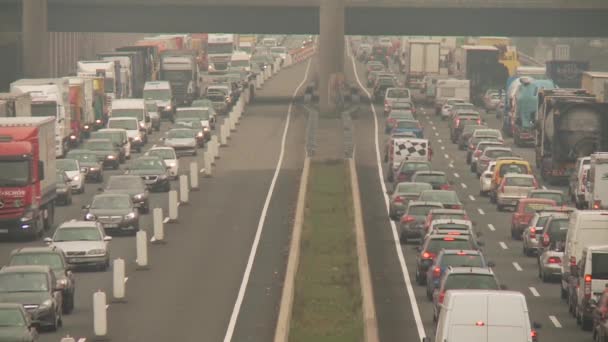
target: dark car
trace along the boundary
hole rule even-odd
[[[0,271],[0,303],[18,303],[22,305],[26,311],[30,314],[32,319],[39,322],[41,327],[50,328],[53,332],[62,325],[62,290],[57,288],[57,280],[53,271],[47,266],[5,266]]]
[[[463,209],[463,205],[460,201],[456,192],[452,190],[427,190],[420,193],[419,201],[438,202],[442,204],[445,209]]]
[[[446,173],[441,171],[416,171],[412,177],[411,181],[415,182],[419,182],[430,183],[433,187],[433,189],[438,190],[451,190],[450,182],[447,177]]]
[[[112,141],[115,145],[119,152],[119,159],[120,163],[124,163],[126,161],[127,157],[126,158],[127,153],[126,149],[128,145],[128,138],[126,135],[126,131],[122,129],[104,129],[91,133],[90,139],[107,139]]]
[[[481,124],[481,119],[479,113],[466,113],[461,113],[454,116],[450,122],[449,126],[450,128],[450,137],[452,142],[456,143],[467,121],[471,124]]]
[[[65,171],[56,170],[56,200],[55,198],[56,203],[59,203],[66,206],[72,204],[72,192],[71,188],[70,179]]]
[[[88,221],[97,221],[102,224],[105,231],[109,236],[112,233],[128,233],[135,235],[139,229],[139,214],[137,209],[133,204],[131,198],[128,194],[112,193],[105,193],[95,195],[90,205],[82,206],[85,211],[84,219]]]
[[[418,248],[419,252],[416,258],[416,282],[420,285],[425,285],[426,281],[426,274],[429,268],[434,262],[436,257],[441,250],[445,249],[468,250],[479,250],[479,248],[472,236],[466,235],[457,235],[429,234],[425,239],[421,247]]]
[[[457,143],[460,150],[465,150],[467,145],[468,140],[476,129],[482,129],[489,128],[485,125],[480,125],[475,122],[467,121],[465,126],[463,128],[462,132],[459,137]]]
[[[394,79],[392,78],[380,78],[378,79],[377,79],[373,89],[373,96],[376,102],[381,103],[383,103],[385,94],[387,89],[396,87],[397,85]]]
[[[97,159],[97,154],[92,151],[83,149],[77,149],[68,151],[66,158],[73,159],[78,161],[83,172],[84,171],[86,180],[91,180],[99,183],[103,182],[103,166],[101,162]]]
[[[33,342],[38,341],[38,329],[40,326],[38,321],[32,321],[29,314],[25,310],[21,304],[15,303],[0,303],[0,321],[2,324],[0,327],[0,337],[2,341],[6,341]]]
[[[63,304],[62,308],[64,314],[68,314],[72,312],[74,308],[75,283],[75,279],[70,267],[67,262],[63,251],[58,248],[45,246],[43,247],[25,247],[16,249],[11,252],[8,264],[10,266],[38,265],[51,267],[57,279],[57,288],[62,290],[63,300]]]
[[[119,156],[120,152],[118,147],[109,139],[90,139],[85,142],[82,147],[84,149],[92,151],[97,157],[97,160],[102,163],[103,167],[111,167],[115,170],[119,168],[120,163]]]
[[[124,193],[130,195],[133,203],[139,209],[141,213],[148,213],[150,208],[149,199],[149,192],[142,178],[134,175],[112,175],[109,179],[106,185],[105,192],[108,193]]]
[[[414,174],[419,171],[431,171],[431,163],[427,161],[412,161],[404,160],[400,165],[395,173],[395,184],[403,182],[409,182]]]
[[[402,182],[395,185],[393,190],[390,194],[389,205],[389,217],[394,220],[398,220],[403,214],[409,201],[418,199],[421,192],[432,188],[431,184],[425,183]]]
[[[144,156],[134,160],[130,168],[126,170],[126,174],[140,176],[143,180],[147,187],[151,190],[168,192],[170,189],[170,182],[167,170],[167,167],[163,160],[158,157],[148,156]]]
[[[406,209],[399,221],[400,242],[406,244],[408,243],[410,239],[422,239],[425,235],[424,226],[425,220],[430,210],[443,207],[442,203],[435,202],[409,201]]]

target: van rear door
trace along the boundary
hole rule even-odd
[[[523,297],[513,296],[488,296],[488,305],[487,309],[488,317],[486,324],[487,328],[487,341],[498,342],[521,342],[529,341],[530,333],[528,312],[526,306],[523,301]]]
[[[608,285],[608,250],[598,251],[597,250],[592,253],[591,260],[592,293],[595,294],[602,293],[605,289],[607,283]]]
[[[487,330],[486,326],[487,318],[488,296],[456,296],[453,301],[453,311],[450,316],[451,320],[448,327],[449,331],[447,341],[475,341],[483,342],[488,341],[487,336]]]
[[[593,202],[588,204],[596,209],[596,202],[597,204],[597,209],[604,209],[608,208],[608,163],[606,164],[595,164],[595,172],[593,184]]]

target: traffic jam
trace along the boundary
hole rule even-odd
[[[608,152],[608,108],[603,89],[608,73],[589,71],[589,64],[576,61],[547,61],[545,65],[524,65],[511,39],[498,37],[480,37],[458,42],[451,38],[423,39],[411,37],[351,37],[348,44],[356,80],[370,98],[377,128],[376,143],[383,188],[386,192],[387,211],[398,248],[405,261],[402,267],[407,283],[410,278],[416,298],[412,306],[419,313],[427,334],[422,341],[537,341],[560,334],[572,340],[608,341]],[[567,69],[576,71],[575,76],[559,74]]]
[[[96,60],[79,60],[76,75],[49,79],[21,79],[13,82],[9,93],[0,94],[0,236],[9,252],[0,271],[0,333],[2,341],[38,341],[45,333],[70,329],[70,316],[82,315],[93,323],[93,311],[90,307],[95,291],[112,278],[117,259],[128,259],[141,231],[144,246],[155,231],[152,241],[158,236],[152,210],[171,208],[169,193],[193,183],[193,178],[209,176],[220,144],[224,144],[246,104],[254,100],[256,91],[283,66],[290,66],[293,58],[312,51],[312,40],[308,37],[265,36],[222,34],[151,35],[129,46],[118,47],[113,51],[99,54]],[[94,329],[96,337],[105,338],[107,328],[96,317]],[[160,216],[165,224],[172,218]]]

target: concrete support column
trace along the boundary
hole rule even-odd
[[[336,112],[336,86],[338,80],[343,79],[344,67],[344,0],[322,0],[320,8],[320,25],[319,48],[319,99],[320,111],[322,115],[330,115]]]
[[[29,78],[44,77],[48,76],[49,70],[48,71],[49,53],[47,15],[47,0],[22,0],[22,46],[23,70],[24,76]]]

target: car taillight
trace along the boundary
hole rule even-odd
[[[399,203],[403,203],[404,199],[404,198],[400,196],[396,196],[394,199],[394,202]]]
[[[442,239],[445,241],[455,241],[455,239],[451,237],[446,237]]]
[[[479,118],[477,121],[478,126],[479,125],[481,125],[481,121]]]
[[[469,149],[472,149],[470,150],[474,149],[475,146],[472,144],[470,144],[469,147]]]
[[[457,119],[455,122],[455,126],[458,127],[460,122],[460,119]]]
[[[438,297],[438,303],[441,304],[443,303],[445,296],[445,292],[441,292]]]
[[[416,109],[412,107],[411,110],[411,111],[414,115],[416,113]]]
[[[451,209],[462,209],[462,206],[460,205],[451,205]]]
[[[433,270],[433,278],[439,278],[441,275],[441,268],[439,267],[435,267]]]
[[[474,155],[477,159],[481,154],[481,150],[477,150],[474,152]]]
[[[584,295],[586,299],[589,299],[591,296],[591,287],[592,277],[590,274],[586,274],[584,277]]]
[[[549,257],[547,262],[550,264],[559,264],[561,263],[561,259],[558,257]]]
[[[448,184],[444,184],[440,186],[440,189],[443,190],[448,190],[450,189],[450,185]]]
[[[601,205],[601,201],[599,200],[595,200],[593,204],[593,209],[600,209]]]
[[[423,252],[421,256],[423,260],[424,259],[433,259],[435,256],[435,254],[430,252],[425,252],[427,251]]]
[[[535,239],[536,237],[536,229],[535,227],[531,227],[530,230],[530,237],[531,239]]]
[[[538,337],[537,331],[533,330],[531,332],[531,337],[534,342],[536,342]]]
[[[575,256],[571,256],[570,259],[570,266],[572,267],[576,266],[576,258]]]
[[[416,221],[414,220],[416,219],[412,216],[408,215],[401,217],[401,223],[408,223]]]
[[[543,234],[543,246],[545,247],[549,246],[550,242],[550,237],[548,233],[544,233],[546,234]]]

